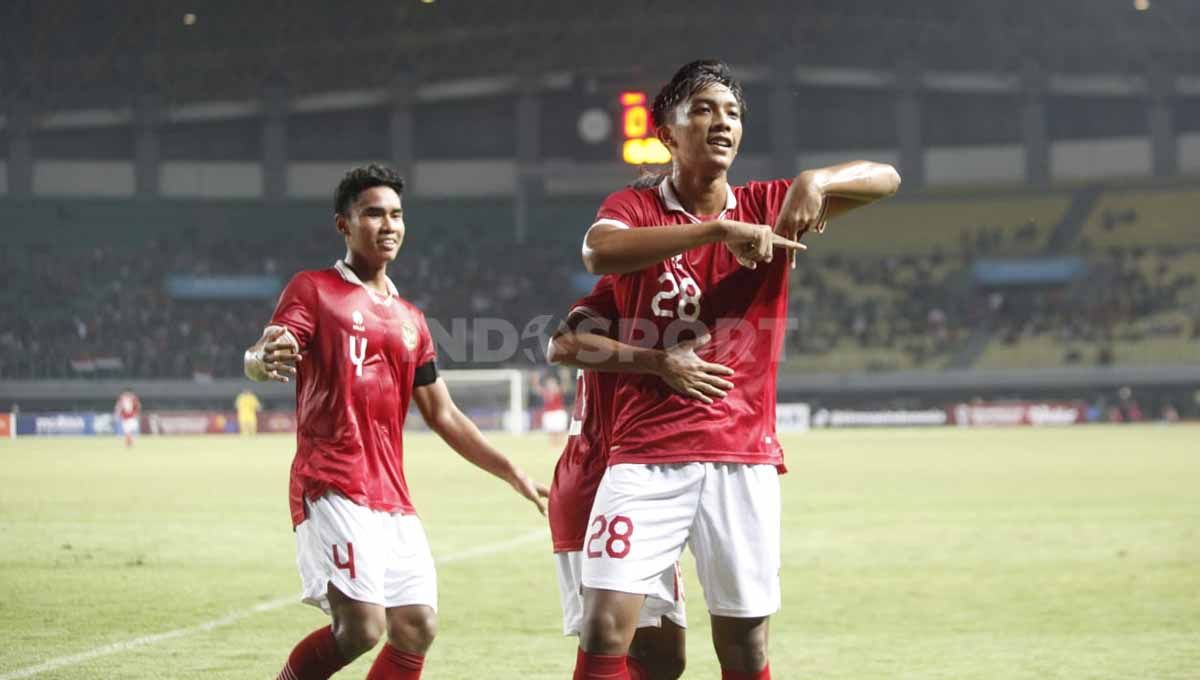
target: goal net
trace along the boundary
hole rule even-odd
[[[527,379],[522,371],[515,369],[481,369],[477,370],[440,370],[439,375],[445,382],[456,404],[482,431],[502,431],[518,434],[528,430],[527,398]],[[414,408],[407,422],[415,429],[421,429],[426,426]]]

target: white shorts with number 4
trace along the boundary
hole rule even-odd
[[[561,604],[563,612],[563,633],[568,636],[579,635],[582,629],[583,608],[582,587],[582,575],[583,551],[572,551],[555,553]],[[663,587],[679,594],[672,602],[656,599],[647,599],[640,613],[638,628],[661,627],[664,617],[683,629],[687,627],[682,578],[677,565],[670,573],[661,575],[665,580]]]
[[[416,515],[394,514],[373,510],[357,504],[334,492],[329,492],[314,501],[306,501],[307,519],[296,527],[297,561],[303,587],[303,601],[330,613],[327,590],[330,583],[350,599],[380,605],[387,608],[408,605],[426,605],[437,609],[437,588],[434,561],[421,522]]]
[[[618,464],[607,468],[595,499],[585,545],[582,581],[585,587],[640,594],[669,603],[676,597],[663,575],[673,572],[686,543],[694,554],[709,613],[719,616],[742,618],[769,616],[780,609],[780,532],[781,512],[778,472],[774,466],[718,463],[690,463],[682,464]]]

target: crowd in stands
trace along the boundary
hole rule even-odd
[[[255,341],[270,317],[275,299],[204,301],[176,299],[168,295],[165,284],[168,275],[277,275],[283,284],[299,269],[329,267],[342,254],[335,234],[276,244],[259,244],[255,247],[231,247],[229,241],[196,239],[188,244],[155,239],[136,249],[108,245],[77,249],[0,249],[6,312],[0,322],[0,379],[93,377],[154,378],[215,378],[241,375],[241,351]],[[573,298],[569,278],[576,265],[564,257],[559,246],[518,245],[482,247],[442,240],[423,249],[405,248],[388,272],[401,293],[425,312],[432,325],[453,331],[455,318],[504,319],[520,330],[534,313],[562,313]],[[465,363],[471,363],[474,328],[467,326]],[[446,356],[442,362],[453,366],[460,357]]]
[[[983,332],[985,342],[1014,347],[1035,338],[1054,342],[1057,364],[1100,365],[1122,361],[1114,346],[1162,337],[1200,346],[1200,250],[1164,246],[1091,248],[1084,237],[1075,246],[1088,262],[1086,276],[1068,285],[987,289],[973,285],[966,271],[977,258],[1040,250],[1038,229],[1031,223],[1004,228],[981,225],[961,229],[959,240],[927,253],[878,256],[808,252],[792,275],[786,358],[805,370],[840,372],[947,368],[971,361],[970,340]],[[214,231],[183,237],[149,239],[139,245],[43,246],[0,246],[0,379],[104,377],[137,378],[218,378],[241,375],[241,351],[255,340],[271,314],[274,298],[233,301],[182,300],[169,295],[164,283],[169,275],[275,275],[283,284],[298,270],[330,266],[343,250],[335,233],[328,230],[247,241]],[[458,344],[439,358],[446,368],[496,364],[497,357],[477,354],[479,319],[503,320],[523,338],[522,350],[509,355],[509,363],[540,364],[538,342],[527,342],[581,294],[579,251],[565,242],[516,244],[497,238],[484,244],[426,231],[410,235],[389,273],[402,294],[425,312],[435,330],[456,336]],[[1138,218],[1127,211],[1104,214],[1102,226],[1116,228]],[[500,338],[484,338],[493,348]]]
[[[923,256],[896,256],[883,258],[811,257],[793,272],[789,314],[796,324],[796,332],[789,333],[787,349],[792,356],[814,357],[819,367],[821,357],[849,349],[889,349],[907,355],[903,366],[868,358],[864,370],[892,370],[903,367],[929,367],[952,352],[967,332],[965,316],[955,287],[947,284],[947,277],[958,268],[956,258],[934,254]]]
[[[978,226],[974,228],[965,228],[960,231],[959,251],[968,258],[998,255],[1025,254],[1033,254],[1039,246],[1037,225],[1030,220],[1015,228],[1007,228],[996,225]]]
[[[1196,284],[1200,269],[1200,253],[1168,248],[1159,250],[1114,248],[1092,257],[1089,276],[1069,286],[1016,290],[993,294],[990,310],[1002,343],[1016,345],[1029,338],[1050,337],[1064,348],[1061,360],[1064,364],[1113,364],[1115,359],[1112,348],[1115,342],[1135,343],[1154,338],[1200,341],[1200,287]]]

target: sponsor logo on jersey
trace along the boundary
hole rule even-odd
[[[360,332],[365,331],[365,326],[363,314],[358,310],[354,310],[352,313],[353,330]]]

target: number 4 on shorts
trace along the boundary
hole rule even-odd
[[[345,562],[341,561],[339,554],[339,548],[337,544],[332,544],[332,554],[334,566],[339,569],[344,569],[348,571],[350,580],[354,580],[356,575],[353,546],[351,542],[346,543],[346,549],[347,557]]]
[[[603,557],[606,552],[610,558],[621,559],[627,556],[631,548],[631,538],[634,528],[632,521],[628,517],[621,515],[613,516],[610,522],[602,515],[597,515],[592,522],[592,527],[598,527],[595,532],[590,536],[587,543],[587,555],[588,559]],[[606,529],[610,536],[604,544],[604,551],[598,550],[593,550],[593,542],[602,539]]]

